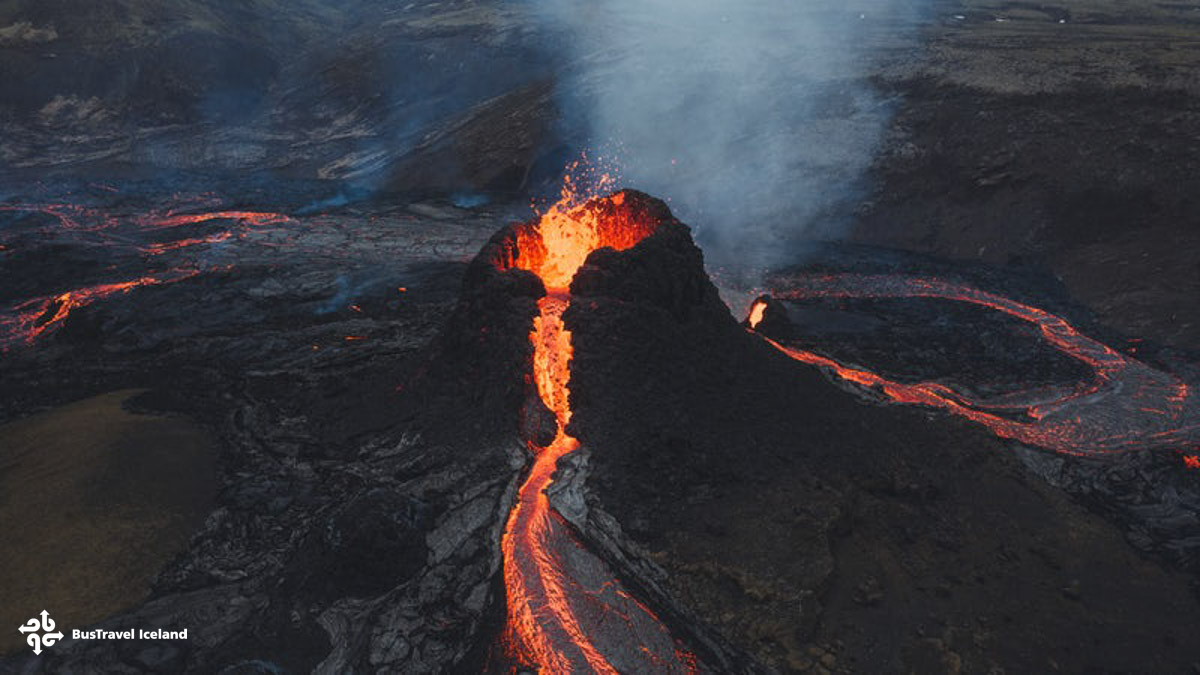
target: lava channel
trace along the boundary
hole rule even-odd
[[[976,304],[1037,325],[1043,339],[1065,354],[1088,365],[1094,372],[1093,381],[1051,392],[1041,391],[1006,395],[997,399],[976,400],[937,382],[902,383],[890,380],[863,368],[845,365],[825,356],[783,345],[760,334],[768,343],[795,360],[822,367],[846,381],[880,392],[893,402],[940,408],[988,427],[995,435],[1054,452],[1085,457],[1095,457],[1142,449],[1168,448],[1194,444],[1200,436],[1200,406],[1185,381],[1123,354],[1078,332],[1069,322],[1055,314],[979,289],[934,278],[846,273],[789,277],[787,288],[772,293],[777,299],[798,301],[822,298],[931,298]],[[760,298],[752,306],[747,325],[756,330],[764,317],[767,301]],[[1000,414],[1018,410],[1019,416]]]
[[[505,643],[514,661],[552,673],[695,672],[694,657],[680,646],[655,614],[627,591],[606,564],[577,541],[568,523],[551,507],[546,492],[553,482],[557,461],[581,446],[566,430],[571,417],[569,384],[572,349],[571,336],[561,317],[570,303],[569,284],[590,252],[607,246],[621,251],[633,246],[650,234],[658,224],[639,217],[625,204],[630,192],[580,203],[568,184],[562,199],[536,222],[517,227],[517,254],[511,265],[538,274],[546,288],[531,335],[534,352],[532,376],[541,399],[557,418],[555,439],[546,447],[530,446],[534,461],[527,477],[521,485],[502,540],[508,613]]]
[[[67,203],[43,204],[0,204],[0,212],[35,213],[54,218],[58,226],[43,226],[38,228],[47,241],[66,236],[79,243],[103,246],[119,254],[133,249],[150,257],[201,245],[217,245],[240,237],[247,228],[263,228],[291,223],[289,216],[276,212],[227,210],[180,213],[170,210],[123,218],[110,215],[97,208]],[[130,280],[84,287],[50,296],[29,298],[18,302],[0,314],[0,352],[22,343],[29,344],[58,330],[73,310],[139,287],[168,284],[201,274],[196,267],[178,267],[167,271],[149,272]],[[237,227],[210,234],[154,243],[138,244],[145,234],[207,223],[211,221],[233,221]],[[7,244],[0,243],[0,251],[7,250]]]
[[[16,305],[6,314],[0,315],[0,351],[7,351],[11,346],[22,343],[30,344],[39,338],[57,330],[74,310],[114,295],[127,293],[139,287],[163,285],[180,281],[198,275],[199,271],[195,269],[177,269],[169,271],[149,274],[132,280],[101,284],[79,288],[56,295],[30,299]]]

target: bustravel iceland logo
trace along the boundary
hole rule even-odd
[[[35,655],[41,655],[43,645],[48,648],[64,637],[61,632],[55,632],[56,623],[49,617],[47,610],[42,610],[40,622],[37,617],[32,618],[19,628],[20,633],[28,633],[26,641],[32,648]]]
[[[188,640],[188,629],[176,630],[152,629],[129,629],[119,631],[99,629],[84,630],[72,629],[71,640]],[[61,632],[55,631],[56,622],[50,618],[47,611],[43,610],[40,615],[40,620],[36,617],[32,618],[19,628],[20,633],[27,634],[26,641],[36,656],[40,655],[45,647],[51,647],[66,636]]]

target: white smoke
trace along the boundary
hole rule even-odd
[[[676,214],[697,229],[711,259],[748,264],[777,262],[770,253],[791,239],[828,235],[834,211],[854,196],[889,119],[888,107],[866,82],[879,52],[873,45],[881,35],[898,34],[918,18],[913,3],[900,0],[845,1],[821,0],[537,0],[533,10],[549,25],[568,68],[560,86],[567,123],[583,121],[588,145],[615,160],[624,184],[667,198]]]

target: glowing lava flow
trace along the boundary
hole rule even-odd
[[[179,213],[173,210],[158,211],[126,218],[120,218],[106,213],[99,208],[65,203],[30,204],[0,204],[0,212],[35,213],[51,217],[58,221],[58,230],[42,227],[41,231],[52,234],[72,233],[77,239],[92,240],[106,245],[125,246],[135,239],[137,233],[158,230],[167,230],[214,221],[232,221],[242,228],[251,227],[260,228],[291,223],[291,218],[281,213],[261,211],[226,210]],[[155,255],[196,245],[220,243],[234,237],[235,230],[227,230],[219,233],[201,237],[194,237],[168,242],[150,244],[141,248],[142,252]]]
[[[282,214],[271,212],[245,211],[216,211],[199,213],[179,214],[169,212],[163,216],[154,215],[142,218],[144,226],[156,229],[171,228],[217,220],[231,220],[255,226],[282,224],[289,222],[291,218]]]
[[[0,203],[0,212],[39,214],[53,218],[58,223],[50,225],[33,224],[46,241],[61,239],[79,244],[103,246],[118,255],[134,250],[148,256],[157,256],[199,245],[215,245],[235,239],[241,239],[246,228],[262,228],[289,223],[291,219],[284,214],[262,211],[221,210],[178,213],[175,209],[125,217],[116,217],[98,208],[66,203],[29,204],[25,203]],[[20,301],[0,313],[0,350],[6,351],[14,345],[30,343],[57,330],[74,309],[144,286],[167,284],[200,274],[200,269],[190,266],[161,272],[147,272],[131,280],[85,287],[50,296],[36,297]],[[202,236],[193,236],[170,241],[142,244],[144,233],[181,228],[212,221],[233,221],[237,227]],[[204,198],[198,203],[188,203],[187,208],[213,206],[212,199]],[[0,243],[0,251],[9,251],[7,243]]]
[[[146,229],[167,229],[219,220],[230,220],[244,226],[262,227],[287,223],[291,220],[283,214],[271,212],[243,211],[217,211],[211,212],[180,214],[169,213],[164,216],[151,215],[139,219],[139,223]],[[150,244],[141,248],[141,252],[151,255],[160,255],[167,252],[204,244],[213,245],[231,240],[235,235],[234,230],[227,230],[207,236],[188,238],[166,242]]]
[[[655,615],[626,591],[603,562],[576,542],[567,523],[552,509],[545,491],[552,484],[558,460],[579,448],[579,442],[565,431],[572,415],[569,400],[571,337],[561,318],[570,301],[568,284],[591,251],[607,246],[620,250],[634,245],[651,232],[654,226],[637,222],[621,212],[625,193],[579,205],[567,189],[563,199],[534,224],[518,231],[519,256],[514,265],[540,275],[548,292],[540,301],[531,337],[534,348],[533,374],[540,398],[556,417],[557,433],[548,447],[531,447],[535,461],[519,491],[502,540],[508,611],[508,646],[516,660],[552,673],[692,672],[692,656],[682,651]]]
[[[261,226],[285,224],[291,220],[288,216],[275,212],[231,210],[182,213],[169,210],[165,212],[158,211],[135,217],[129,220],[138,230],[167,229],[219,220],[229,220],[253,226]],[[121,219],[105,213],[98,208],[66,203],[27,204],[19,203],[0,203],[0,212],[37,213],[53,217],[64,230],[91,232],[116,229],[126,222]]]
[[[199,271],[190,269],[151,274],[128,281],[95,285],[65,292],[57,295],[31,299],[16,305],[7,316],[0,316],[0,349],[7,351],[9,346],[21,342],[30,343],[60,327],[73,310],[119,293],[127,293],[139,287],[172,283],[198,275]]]
[[[18,204],[6,203],[0,205],[0,213],[6,212],[25,213],[39,213],[56,219],[61,227],[65,230],[90,232],[111,228],[117,224],[117,220],[102,213],[98,210],[68,203],[30,204]]]
[[[1048,312],[979,289],[935,279],[888,275],[839,274],[794,277],[776,297],[789,300],[824,298],[931,298],[970,303],[996,310],[1038,326],[1043,339],[1064,353],[1090,366],[1094,372],[1093,383],[1051,392],[1031,392],[978,401],[937,382],[899,383],[859,367],[851,367],[815,353],[788,347],[763,336],[766,341],[795,360],[825,368],[842,379],[882,393],[894,402],[923,405],[943,409],[988,427],[996,435],[1052,451],[1079,456],[1097,456],[1139,449],[1185,445],[1200,437],[1200,408],[1186,383],[1174,375],[1154,369],[1080,333],[1064,319]],[[760,300],[751,308],[750,326],[755,329],[762,320],[766,304]],[[997,413],[1022,410],[1021,420]]]

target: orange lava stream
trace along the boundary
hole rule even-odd
[[[68,203],[49,203],[47,204],[0,204],[0,212],[17,212],[40,213],[55,218],[63,228],[68,230],[91,231],[106,229],[115,225],[116,219],[106,216],[96,210]],[[82,224],[86,220],[92,221],[93,224],[86,226]]]
[[[554,440],[546,447],[531,446],[535,461],[519,490],[501,542],[508,609],[508,645],[516,659],[551,673],[585,672],[619,673],[594,640],[594,625],[580,613],[584,608],[607,602],[601,596],[620,598],[621,606],[611,608],[630,626],[652,626],[662,635],[670,635],[650,610],[630,596],[615,579],[604,582],[600,590],[583,588],[566,570],[560,556],[564,547],[578,546],[570,536],[566,521],[551,507],[546,491],[553,481],[558,461],[581,446],[566,430],[571,418],[569,383],[572,352],[571,334],[561,319],[570,302],[569,283],[590,252],[605,246],[620,250],[631,247],[651,231],[613,216],[613,208],[623,204],[623,194],[581,205],[568,184],[561,201],[546,212],[535,226],[518,232],[520,256],[515,265],[533,272],[542,279],[548,294],[538,302],[539,312],[530,336],[534,349],[532,374],[541,400],[555,415],[557,428]],[[644,643],[638,648],[655,672],[694,672],[694,657],[672,644],[670,655],[654,654]]]
[[[150,229],[167,229],[217,220],[232,220],[244,225],[259,227],[289,223],[289,217],[280,213],[249,211],[215,211],[211,212],[184,214],[169,214],[165,216],[150,215],[140,219],[141,226]],[[141,248],[142,252],[151,255],[159,255],[167,252],[204,244],[216,244],[231,240],[236,234],[230,229],[207,236],[187,238],[168,242],[150,244]]]
[[[150,216],[145,219],[145,225],[154,228],[170,228],[216,220],[233,220],[257,226],[286,223],[290,220],[286,215],[272,212],[242,211],[231,211],[233,210],[184,214],[174,214],[169,212],[164,216]]]
[[[37,213],[57,219],[57,227],[40,227],[49,236],[57,236],[59,232],[69,233],[79,241],[115,248],[134,247],[145,255],[154,256],[199,245],[212,245],[243,237],[241,231],[248,227],[262,227],[288,223],[292,220],[284,214],[264,211],[220,210],[177,214],[174,210],[158,211],[127,218],[112,216],[99,208],[67,203],[0,203],[0,212]],[[7,351],[11,346],[23,343],[28,344],[58,329],[73,310],[120,293],[126,293],[138,287],[171,283],[201,273],[196,269],[174,269],[163,272],[151,272],[132,280],[80,288],[53,296],[37,297],[19,302],[0,313],[0,350]],[[142,245],[137,245],[137,232],[170,229],[217,220],[237,222],[236,228],[205,235]],[[204,199],[188,208],[211,206],[211,199]],[[0,243],[0,251],[8,251],[7,245]]]
[[[165,229],[217,220],[231,220],[254,226],[261,226],[283,224],[290,221],[289,217],[281,213],[257,211],[227,210],[179,214],[169,210],[164,213],[159,211],[133,218],[132,222],[142,229]],[[34,204],[10,203],[0,205],[0,212],[17,212],[40,213],[55,218],[64,229],[89,232],[113,229],[125,221],[108,214],[97,208],[68,203],[54,203]]]
[[[937,382],[900,383],[862,368],[852,367],[814,353],[782,345],[764,336],[759,336],[793,359],[829,370],[842,379],[880,392],[894,402],[940,408],[988,427],[995,435],[1056,452],[1080,456],[1096,456],[1145,447],[1183,443],[1200,433],[1196,418],[1200,414],[1190,397],[1188,385],[1174,375],[1158,371],[1080,333],[1063,318],[1040,309],[981,290],[936,279],[883,275],[842,274],[794,278],[794,287],[775,295],[780,298],[798,300],[826,297],[841,298],[895,298],[920,297],[965,302],[990,308],[1036,325],[1046,341],[1064,353],[1092,367],[1095,381],[1049,401],[1027,393],[1027,403],[973,401],[963,394]],[[766,306],[759,300],[752,306],[749,324],[757,327]],[[1025,419],[1009,419],[986,410],[1024,409]]]
[[[198,275],[199,271],[184,269],[149,275],[127,281],[90,286],[69,291],[57,295],[28,300],[16,306],[11,316],[0,316],[0,346],[7,350],[9,345],[20,342],[31,343],[40,337],[56,330],[73,310],[119,293],[127,293],[138,287],[168,284]]]
[[[202,244],[213,244],[228,241],[233,238],[233,233],[229,231],[225,231],[213,235],[152,244],[142,247],[142,252],[151,255],[160,255],[167,252]]]
[[[539,394],[557,418],[557,431],[553,442],[545,448],[535,448],[535,460],[528,477],[519,490],[501,546],[505,561],[505,582],[508,590],[510,629],[514,631],[523,656],[554,672],[570,672],[581,657],[595,673],[617,672],[593,646],[572,611],[558,566],[547,546],[551,518],[557,517],[551,509],[545,490],[550,484],[559,459],[579,447],[579,442],[564,431],[571,414],[568,402],[569,361],[571,357],[570,332],[565,329],[561,317],[569,303],[569,296],[558,290],[539,301],[540,316],[535,319],[535,330],[531,336],[534,346],[534,373]],[[573,646],[577,654],[565,654],[560,647],[565,644]]]

